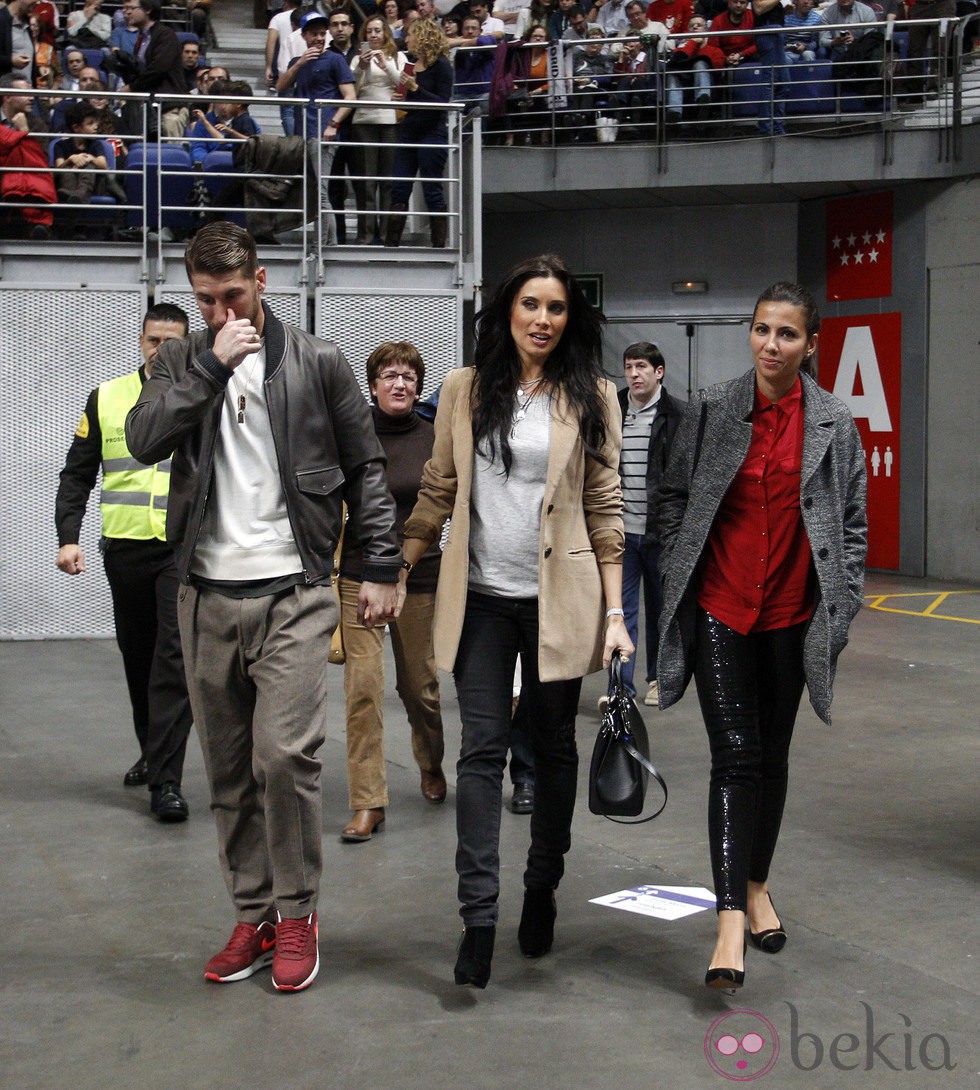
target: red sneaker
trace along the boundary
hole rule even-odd
[[[272,963],[277,936],[275,926],[267,921],[258,925],[242,922],[237,924],[226,946],[207,963],[205,970],[205,980],[221,983],[232,982],[245,979]]]
[[[314,911],[309,917],[294,919],[279,917],[276,932],[276,942],[272,973],[274,987],[278,990],[300,991],[309,986],[317,975],[319,964],[317,939],[318,935],[317,915]]]

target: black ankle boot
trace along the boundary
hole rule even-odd
[[[548,953],[552,947],[554,934],[554,924],[557,913],[554,893],[551,889],[537,888],[526,888],[522,913],[518,931],[518,941],[521,952],[527,957],[539,957]]]
[[[472,985],[478,988],[485,988],[489,980],[495,937],[495,925],[483,926],[465,927],[458,951],[457,961],[454,970],[454,980],[457,985]]]
[[[385,235],[385,245],[389,247],[396,247],[400,246],[403,233],[406,223],[407,204],[401,203],[392,204],[387,220]]]
[[[430,216],[429,219],[431,244],[433,248],[445,248],[448,237],[448,219],[441,217],[436,217]]]

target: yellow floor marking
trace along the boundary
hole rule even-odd
[[[941,614],[934,612],[950,597],[956,595],[972,595],[980,592],[969,590],[965,591],[929,592],[909,592],[871,595],[866,596],[868,607],[873,610],[898,614],[967,623],[980,624],[980,619],[967,618]],[[892,598],[896,599],[921,598],[930,598],[929,604],[923,610],[912,610],[882,605]]]

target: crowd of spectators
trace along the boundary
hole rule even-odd
[[[445,162],[446,114],[399,110],[397,102],[458,102],[485,115],[491,138],[506,144],[603,139],[603,124],[621,139],[717,132],[743,68],[756,76],[758,129],[767,134],[783,133],[783,96],[795,72],[826,62],[841,87],[881,103],[886,77],[896,106],[916,105],[939,86],[934,29],[911,26],[906,60],[889,48],[888,21],[972,14],[979,0],[829,0],[818,9],[812,0],[466,0],[446,0],[346,0],[271,0],[264,56],[265,92],[309,101],[306,109],[283,104],[275,136],[315,138],[323,207],[335,209],[327,241],[347,242],[344,204],[349,185],[357,196],[357,243],[399,243],[402,207],[418,174],[430,213],[433,246],[445,244],[445,199],[440,178]],[[183,142],[196,169],[211,152],[260,132],[242,98],[258,89],[208,62],[210,0],[97,0],[0,0],[0,83],[16,91],[0,97],[0,161],[4,201],[77,204],[90,194],[122,197],[114,172],[125,168],[127,143],[147,136]],[[54,217],[49,210],[3,208],[3,231],[42,237],[85,232],[75,212]],[[158,108],[112,97],[116,91],[150,92]],[[413,28],[422,23],[426,60],[412,53]],[[167,99],[169,95],[200,95],[200,106]],[[339,108],[317,108],[315,98],[345,100]],[[966,34],[966,52],[973,51],[973,32]],[[36,173],[41,165],[53,168],[52,176]],[[49,148],[48,131],[61,153]]]
[[[486,128],[505,144],[558,140],[595,140],[602,115],[614,118],[622,137],[648,138],[656,128],[658,110],[664,114],[667,136],[718,132],[718,124],[728,116],[734,85],[749,85],[741,96],[751,104],[739,116],[757,115],[759,129],[765,134],[783,133],[783,99],[791,82],[818,76],[870,110],[881,109],[887,88],[894,90],[890,105],[914,106],[937,85],[936,41],[931,31],[910,28],[907,59],[901,61],[884,34],[885,23],[976,12],[978,0],[825,0],[817,7],[813,0],[498,0],[390,0],[352,5],[350,0],[320,0],[308,10],[297,0],[285,0],[269,23],[265,74],[270,87],[283,89],[280,75],[306,48],[297,23],[305,13],[350,12],[356,31],[358,15],[376,15],[386,23],[396,50],[403,50],[412,24],[419,19],[438,19],[446,38],[454,77],[453,99],[490,116]],[[561,42],[561,60],[549,62],[547,45]],[[973,51],[973,32],[966,34],[966,53]]]
[[[125,203],[126,196],[116,174],[125,168],[127,147],[136,139],[155,135],[157,111],[145,112],[139,103],[115,97],[115,92],[148,92],[159,102],[159,131],[168,138],[185,139],[192,110],[183,102],[166,100],[165,95],[201,94],[202,80],[209,72],[206,60],[211,0],[167,0],[165,20],[162,0],[84,0],[71,6],[43,0],[0,0],[0,84],[16,91],[0,96],[0,190],[5,203],[35,203],[40,207],[2,208],[0,227],[3,237],[88,237],[113,233],[114,220],[103,220],[95,226],[84,226],[78,206],[106,197],[106,203]],[[252,85],[242,82],[230,93],[252,95]],[[211,140],[225,139],[224,133],[207,131]]]

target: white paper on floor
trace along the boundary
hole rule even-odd
[[[590,903],[669,920],[680,919],[715,907],[716,901],[714,894],[704,887],[683,887],[644,885],[591,899]]]

